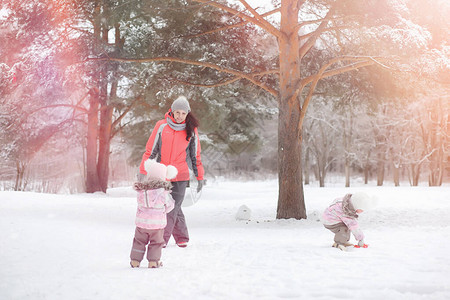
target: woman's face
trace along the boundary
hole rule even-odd
[[[185,121],[187,114],[185,111],[181,110],[177,110],[173,112],[175,121],[177,122],[175,123],[181,123]]]

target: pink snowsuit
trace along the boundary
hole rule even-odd
[[[170,194],[170,190],[166,190],[163,188],[156,188],[158,189],[137,190],[137,199],[138,205],[135,222],[137,227],[148,229],[162,229],[166,227],[167,221],[166,215],[174,208],[174,201]]]
[[[166,215],[174,208],[174,201],[171,195],[171,183],[163,180],[154,179],[143,183],[139,182],[135,183],[134,188],[137,192],[137,201],[138,205],[135,222],[136,226],[130,258],[132,260],[141,262],[144,256],[147,244],[147,257],[148,261],[159,261],[161,257],[161,252],[165,242],[163,236],[167,221]]]
[[[358,216],[351,202],[351,194],[347,194],[342,198],[335,199],[331,205],[326,208],[322,216],[322,221],[325,227],[335,233],[335,243],[342,244],[347,243],[350,237],[350,233],[348,230],[352,232],[356,240],[360,241],[364,239],[364,235],[359,226],[357,220]]]

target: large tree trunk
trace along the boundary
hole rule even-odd
[[[87,125],[92,127],[88,129],[88,138],[87,163],[88,175],[86,181],[87,192],[101,191],[106,192],[108,186],[109,174],[110,149],[112,136],[112,120],[114,107],[111,103],[111,98],[115,98],[117,94],[118,80],[115,73],[118,66],[111,70],[109,65],[102,65],[97,72],[98,76],[97,80],[99,87],[99,91],[96,95],[96,106],[95,119]],[[97,17],[94,27],[94,34],[98,43],[107,44],[108,38],[109,26],[103,23],[100,17],[102,13],[107,16],[109,12],[101,10],[101,2],[97,0],[95,12]],[[123,45],[123,40],[120,36],[120,27],[117,22],[115,25],[115,47],[118,52]],[[113,79],[110,92],[108,95],[109,71],[113,73]],[[95,148],[93,131],[97,132],[95,138],[98,139],[98,153],[97,150],[97,139],[95,142]],[[102,50],[97,46],[94,50],[98,53]],[[100,119],[98,119],[99,109],[100,105]],[[94,110],[91,117],[94,118]],[[94,130],[94,122],[96,127]]]
[[[99,147],[98,162],[97,166],[100,186],[102,191],[106,192],[108,186],[109,170],[110,147],[111,141],[111,131],[112,119],[113,107],[105,105],[102,109],[100,115],[99,141]]]
[[[112,124],[113,106],[109,104],[112,98],[116,96],[116,94],[118,83],[116,77],[112,83],[110,92],[108,95],[108,75],[106,66],[102,73],[102,78],[100,78],[101,86],[100,109],[99,138],[99,149],[97,167],[99,178],[100,187],[103,192],[106,192],[108,186],[109,170],[110,149]],[[114,69],[113,74],[116,73]]]
[[[88,123],[87,134],[86,157],[86,193],[92,193],[97,191],[101,191],[97,169],[97,155],[98,119],[98,109],[99,105],[98,100],[98,93],[91,93],[89,100]]]
[[[89,100],[88,122],[87,129],[86,156],[86,193],[93,193],[101,190],[97,166],[98,146],[98,133],[99,120],[100,90],[97,88],[93,88],[90,93]],[[97,0],[95,2],[94,17],[93,16],[94,24],[94,53],[100,53],[100,49],[99,45],[101,41],[101,1]],[[97,78],[97,83],[102,81]],[[101,78],[101,74],[96,76]]]
[[[297,30],[295,25],[298,23],[298,9],[296,1],[282,1],[281,6],[281,26],[282,38],[279,39],[280,59],[280,93],[278,105],[279,111],[278,134],[278,158],[279,194],[277,212],[277,219],[286,219],[290,218],[301,219],[306,219],[306,211],[303,192],[301,150],[302,132],[299,121],[300,117],[300,107],[296,93],[296,85],[300,80],[300,73],[299,40]]]

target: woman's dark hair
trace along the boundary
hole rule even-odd
[[[185,124],[186,122],[186,134],[187,132],[186,140],[188,141],[190,137],[194,135],[194,129],[198,127],[199,126],[199,122],[197,118],[191,113],[193,112],[189,112],[186,117]]]

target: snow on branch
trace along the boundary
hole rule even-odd
[[[377,63],[377,61],[374,57],[366,56],[345,56],[339,57],[333,59],[323,66],[320,69],[317,74],[310,76],[305,78],[300,81],[299,86],[296,91],[296,97],[302,89],[308,84],[311,83],[308,94],[303,102],[304,103],[299,103],[301,111],[299,121],[299,126],[302,126],[306,112],[307,108],[312,97],[316,86],[320,79],[339,74]],[[349,65],[332,70],[327,72],[328,68],[337,63],[343,61],[351,61],[353,62]]]
[[[265,30],[269,33],[279,38],[282,36],[280,31],[267,21],[253,9],[253,10],[257,15],[259,17],[253,16],[253,17],[246,14],[230,7],[214,1],[204,0],[193,0],[193,1],[201,3],[215,7],[228,12],[256,25]],[[241,3],[244,2],[246,1],[241,1]],[[250,8],[251,7],[247,4]]]
[[[206,84],[194,83],[177,79],[175,78],[171,79],[169,79],[182,84],[185,85],[199,87],[211,88],[223,86],[230,84],[239,80],[243,78],[235,76],[230,79],[211,84]]]
[[[309,50],[313,47],[319,37],[327,28],[327,26],[331,16],[334,14],[334,8],[332,7],[328,12],[327,14],[316,30],[314,32],[301,47],[300,46],[299,53],[300,57],[304,57]]]
[[[186,38],[192,38],[210,34],[227,30],[240,27],[250,23],[250,21],[246,20],[238,23],[225,26],[201,33],[192,35],[181,36],[179,37]],[[260,15],[262,16],[263,17],[264,17],[280,12],[280,8],[278,8]]]
[[[148,62],[176,62],[184,64],[199,66],[210,68],[223,73],[227,73],[247,80],[265,90],[277,98],[278,92],[274,89],[260,82],[256,79],[254,74],[250,74],[235,70],[227,68],[222,67],[218,65],[211,63],[172,57],[159,57],[139,59],[120,58],[108,57],[104,57],[100,58],[89,58],[84,61],[106,61],[129,62],[143,63]]]

